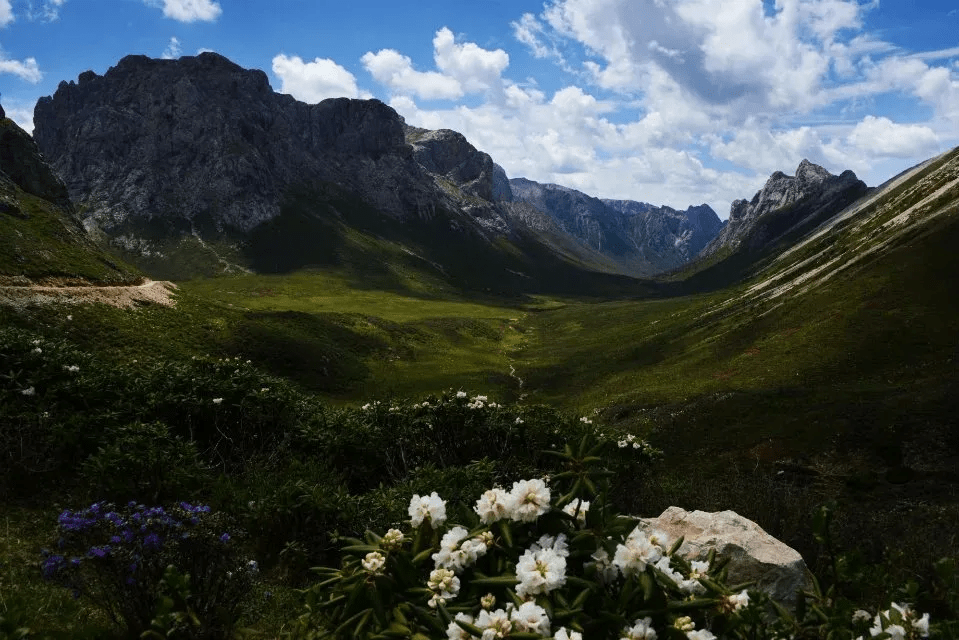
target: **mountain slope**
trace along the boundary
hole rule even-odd
[[[84,224],[155,275],[171,278],[245,270],[284,272],[309,267],[336,268],[390,287],[411,286],[417,280],[446,282],[458,287],[507,292],[555,290],[590,292],[647,286],[588,270],[602,267],[555,250],[549,238],[544,239],[493,201],[493,164],[456,132],[409,129],[395,111],[376,100],[329,99],[313,106],[273,92],[263,71],[243,69],[214,52],[170,61],[127,56],[102,76],[85,71],[76,82],[61,83],[53,97],[40,99],[35,110],[36,140],[84,212]]]
[[[140,274],[99,248],[88,238],[77,217],[65,186],[45,162],[32,138],[4,114],[0,107],[0,279],[3,283],[24,285],[36,280],[69,279],[75,282],[126,283],[138,281]]]
[[[722,223],[708,205],[692,206],[684,212],[667,207],[658,207],[645,203],[626,200],[600,200],[573,189],[553,184],[541,184],[521,177],[508,181],[513,201],[523,201],[548,214],[562,230],[581,241],[586,246],[616,263],[623,272],[646,276],[677,268],[690,260],[709,242],[722,227]]]

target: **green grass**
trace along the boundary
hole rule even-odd
[[[827,451],[860,437],[864,447],[879,455],[890,439],[910,433],[917,438],[951,423],[956,404],[949,390],[957,384],[955,335],[959,335],[959,290],[954,279],[941,277],[950,270],[959,233],[959,223],[954,218],[862,267],[838,276],[820,288],[784,303],[748,302],[721,307],[719,303],[736,297],[736,290],[663,300],[568,305],[560,309],[529,314],[526,346],[513,355],[531,398],[581,410],[596,406],[621,426],[656,429],[667,450],[680,457],[699,450],[739,455],[773,440],[775,456],[785,458]]]
[[[139,272],[97,247],[85,236],[78,222],[53,204],[23,191],[7,179],[0,181],[0,201],[17,209],[0,213],[0,275],[23,276],[31,279],[50,278],[71,278],[110,283],[124,283],[137,281],[141,277]]]

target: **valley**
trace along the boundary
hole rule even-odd
[[[507,177],[502,168],[455,131],[410,128],[391,108],[375,100],[334,99],[308,105],[272,91],[264,74],[206,53],[174,61],[128,56],[101,77],[89,71],[39,102],[33,138],[5,118],[0,143],[0,188],[0,484],[4,497],[0,601],[14,603],[42,637],[119,637],[118,621],[39,578],[36,558],[62,511],[99,499],[119,504],[197,501],[223,513],[275,601],[246,603],[242,618],[270,638],[288,632],[316,565],[339,560],[341,541],[405,521],[409,494],[441,489],[458,510],[484,487],[510,483],[522,475],[562,473],[546,452],[590,436],[609,444],[610,490],[626,514],[654,515],[669,506],[741,513],[800,551],[813,569],[872,606],[918,575],[941,617],[955,616],[928,564],[954,554],[959,510],[959,292],[955,247],[959,245],[959,149],[948,151],[873,189],[847,171],[837,176],[803,159],[792,177],[777,171],[751,200],[736,200],[725,224],[704,204],[685,209],[594,197],[566,187]],[[823,503],[837,513],[833,532],[857,578],[841,582],[834,557],[808,523]],[[655,456],[616,450],[616,442],[638,442]]]

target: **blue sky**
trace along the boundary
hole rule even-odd
[[[959,11],[952,0],[634,0],[450,0],[325,2],[309,0],[0,0],[0,91],[7,114],[31,131],[34,102],[87,69],[102,74],[127,53],[174,58],[213,49],[245,67],[265,69],[274,89],[312,103],[333,96],[380,98],[417,127],[458,129],[514,176],[562,184],[602,197],[634,199],[681,208],[706,201],[725,219],[731,200],[751,196],[774,170],[792,173],[804,157],[836,173],[849,168],[874,186],[909,166],[959,144]]]

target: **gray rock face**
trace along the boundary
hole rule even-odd
[[[525,201],[551,216],[561,228],[591,248],[621,264],[628,271],[642,275],[650,275],[679,267],[698,253],[720,230],[723,224],[708,205],[691,207],[685,211],[628,200],[602,200],[559,185],[537,183],[523,178],[508,181],[513,201]]]
[[[15,123],[0,116],[0,169],[10,180],[24,191],[55,204],[69,212],[74,212],[66,187],[45,161],[33,139]]]
[[[407,127],[406,139],[412,144],[414,159],[431,174],[443,177],[457,185],[462,191],[488,201],[493,200],[493,185],[494,163],[489,155],[475,149],[462,134],[448,129],[430,130]]]
[[[74,197],[101,228],[118,227],[129,218],[177,219],[191,226],[199,217],[211,221],[219,229],[230,227],[245,231],[277,215],[282,197],[293,186],[328,181],[362,194],[365,200],[383,212],[398,217],[430,215],[435,205],[435,190],[414,161],[405,139],[402,120],[391,108],[376,100],[329,99],[313,106],[273,92],[263,71],[244,69],[216,53],[167,61],[129,55],[101,76],[89,71],[80,75],[77,82],[62,82],[53,97],[41,98],[35,109],[35,139]]]
[[[715,550],[718,557],[729,558],[728,577],[731,584],[755,581],[757,589],[764,591],[777,601],[790,607],[795,607],[797,592],[801,589],[812,589],[811,574],[799,553],[768,534],[755,523],[730,510],[719,512],[687,511],[678,507],[670,507],[657,518],[641,519],[639,525],[645,532],[662,531],[670,540],[685,539],[678,553],[690,560],[703,560],[711,550]]]
[[[758,251],[769,246],[794,229],[810,228],[836,213],[866,192],[866,185],[848,170],[837,176],[804,159],[797,168],[795,178],[778,171],[771,175],[762,189],[749,201],[743,199],[732,202],[728,223],[722,230],[700,253],[707,257],[725,247]]]

